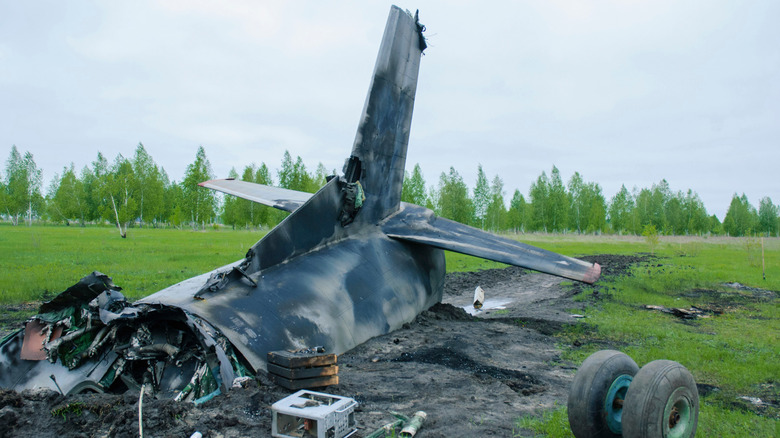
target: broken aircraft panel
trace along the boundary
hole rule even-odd
[[[331,178],[315,195],[228,179],[203,182],[204,186],[292,213],[248,250],[244,259],[171,286],[130,305],[107,277],[96,274],[81,281],[92,285],[65,293],[52,301],[70,303],[71,313],[51,315],[47,306],[28,325],[28,334],[21,330],[0,343],[0,386],[19,389],[43,385],[67,393],[90,390],[118,392],[130,388],[150,387],[157,396],[199,401],[225,390],[236,376],[267,372],[267,352],[322,346],[330,353],[340,354],[374,337],[395,330],[441,300],[445,271],[444,250],[455,251],[590,283],[597,280],[601,267],[436,217],[430,210],[400,201],[420,59],[426,43],[417,17],[392,6],[352,150],[341,176]],[[31,356],[20,357],[26,339]]]

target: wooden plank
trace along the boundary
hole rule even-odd
[[[338,385],[339,382],[338,375],[317,377],[305,379],[292,380],[284,377],[269,373],[268,376],[271,381],[287,389],[292,390],[309,389],[334,385]]]
[[[267,354],[267,362],[287,368],[298,368],[319,367],[337,364],[337,358],[335,354],[315,354],[295,353],[287,351],[274,351]]]
[[[300,368],[287,368],[277,365],[269,363],[267,366],[268,372],[283,377],[294,380],[315,377],[338,375],[338,366],[333,365],[322,367]]]

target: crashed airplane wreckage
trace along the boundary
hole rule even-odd
[[[235,378],[267,372],[266,355],[271,351],[323,346],[327,352],[341,354],[373,337],[394,331],[442,299],[446,249],[589,283],[598,280],[600,266],[553,253],[435,216],[432,211],[400,200],[420,59],[426,43],[417,17],[392,6],[352,151],[340,176],[331,178],[315,195],[229,179],[204,182],[200,185],[292,213],[248,250],[242,260],[171,286],[132,304],[127,302],[108,276],[94,272],[40,308],[40,313],[0,343],[0,387],[19,389],[46,387],[67,394],[86,392],[122,392],[130,389],[152,391],[157,397],[203,402],[231,386]]]

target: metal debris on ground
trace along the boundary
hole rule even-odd
[[[761,399],[757,397],[745,396],[740,396],[739,399],[749,402],[753,405],[759,407],[765,405],[766,403],[761,400]]]
[[[277,402],[272,405],[272,437],[291,438],[311,437],[324,438],[345,438],[357,432],[354,410],[359,404],[352,398],[305,390],[301,390]]]
[[[428,415],[423,411],[417,411],[411,418],[396,412],[390,412],[397,420],[388,423],[366,436],[366,438],[384,438],[390,436],[396,436],[408,438],[414,437],[421,427]],[[400,427],[400,432],[397,432]]]
[[[712,316],[707,313],[716,313],[693,306],[689,309],[677,308],[669,308],[658,305],[645,305],[644,308],[650,310],[655,310],[670,314],[683,319],[709,318]]]
[[[485,299],[485,291],[479,286],[478,285],[475,289],[474,294],[473,305],[474,309],[481,309],[483,306]]]
[[[2,365],[9,371],[0,374],[0,387],[13,387],[19,382],[25,382],[21,389],[53,386],[65,395],[87,392],[121,392],[146,388],[150,396],[187,401],[203,402],[220,393],[238,377],[250,377],[248,367],[229,342],[218,330],[200,318],[180,309],[162,305],[130,304],[109,277],[99,272],[93,272],[51,300],[40,306],[39,313],[26,322],[25,328],[12,335],[0,347],[0,356],[7,362]],[[6,350],[20,344],[22,352],[14,354]]]
[[[423,411],[417,411],[409,421],[404,427],[401,432],[399,436],[403,438],[411,438],[415,436],[415,435],[422,426],[428,415]]]

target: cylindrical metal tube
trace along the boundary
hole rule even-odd
[[[481,309],[483,306],[485,298],[485,293],[483,289],[479,286],[477,286],[474,292],[473,308],[477,309]]]
[[[427,416],[427,414],[423,411],[419,411],[414,414],[410,420],[400,433],[399,436],[403,438],[409,438],[413,437],[421,427]]]

